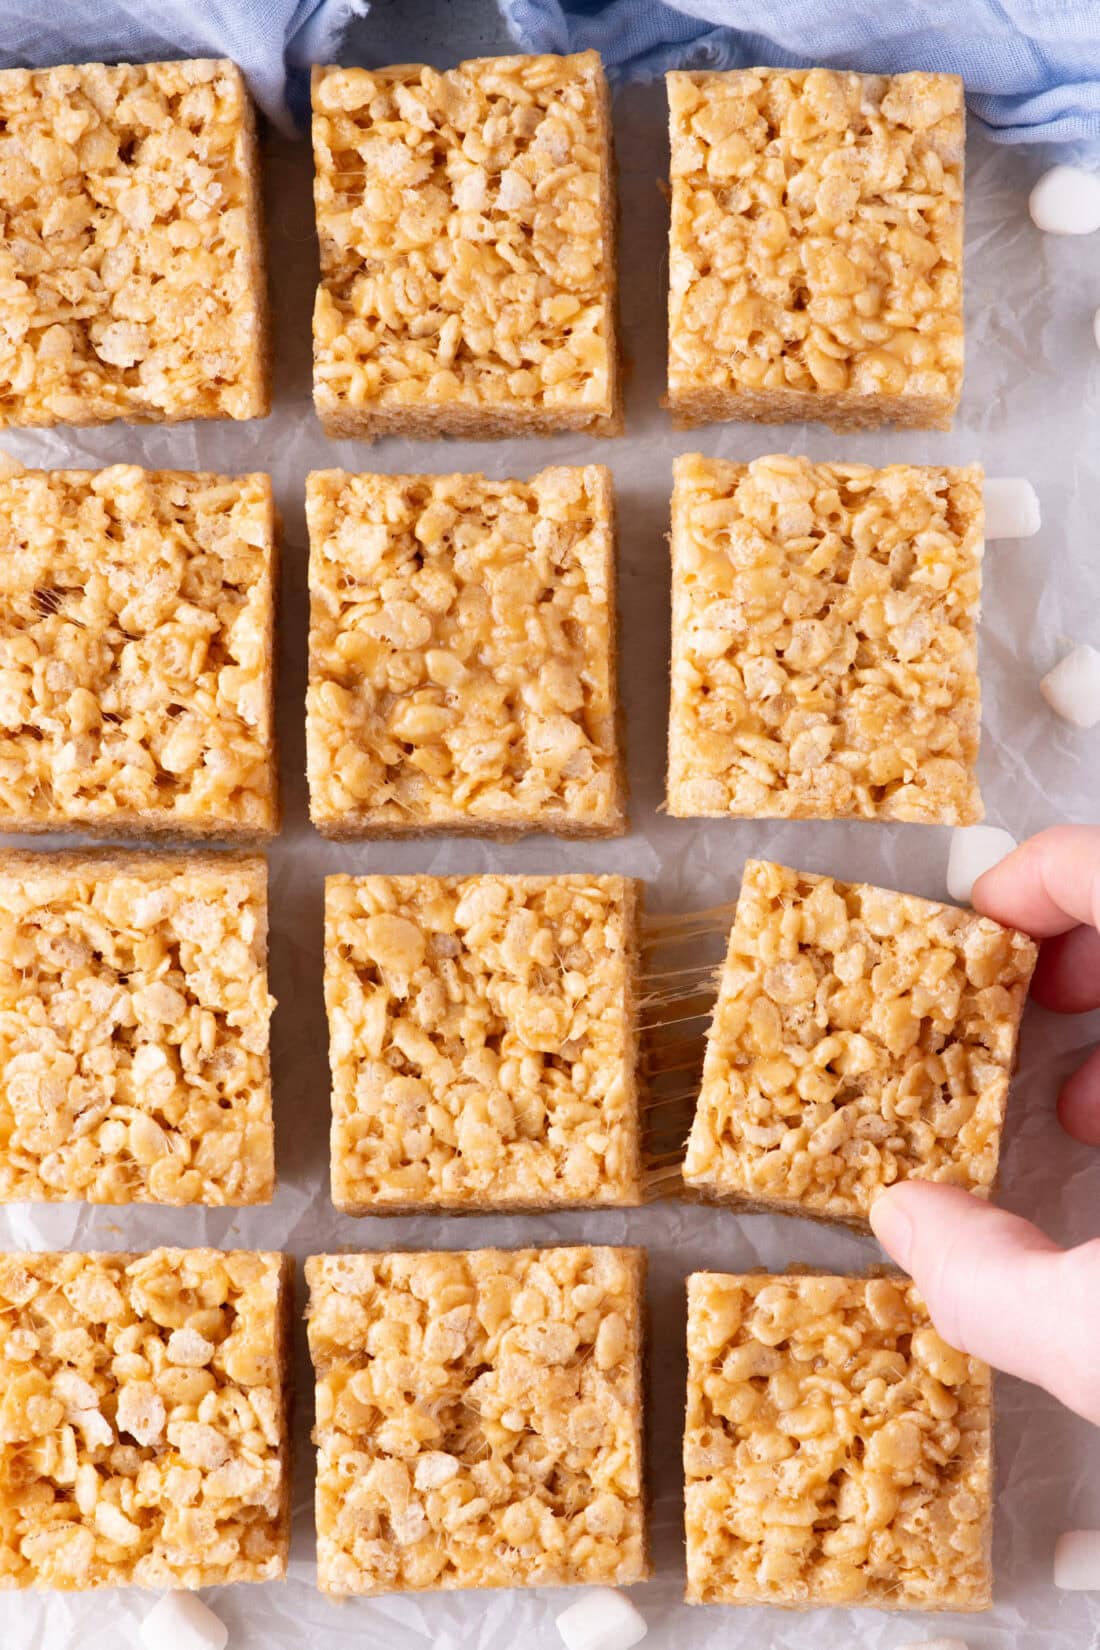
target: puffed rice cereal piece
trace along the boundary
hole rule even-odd
[[[311,608],[307,749],[311,819],[329,836],[399,835],[430,831],[511,834],[542,829],[564,835],[617,835],[625,829],[625,783],[619,750],[613,504],[609,472],[601,466],[544,469],[530,481],[491,481],[481,475],[409,476],[315,472],[307,479]]]
[[[918,72],[886,77],[820,68],[748,69],[668,73],[672,191],[669,272],[669,405],[679,426],[729,419],[787,423],[816,418],[841,431],[882,425],[949,428],[959,398],[963,371],[962,250],[965,115],[962,82],[957,76]]]
[[[443,73],[421,66],[313,70],[315,201],[322,270],[313,319],[315,404],[327,434],[368,440],[380,435],[498,437],[580,430],[609,436],[622,430],[615,320],[614,206],[609,98],[599,55],[593,51],[571,56],[512,56],[474,60]]]
[[[640,886],[623,876],[379,876],[329,876],[325,896],[325,984],[332,1076],[331,1178],[334,1202],[345,1212],[362,1215],[408,1212],[423,1208],[504,1210],[640,1203],[641,1193],[635,1000]]]
[[[259,166],[254,117],[241,71],[229,61],[195,60],[119,66],[97,64],[0,71],[0,310],[0,425],[97,424],[120,418],[135,422],[264,417],[270,410]]]
[[[316,1375],[317,1515],[318,1585],[329,1595],[592,1583],[628,1585],[649,1575],[643,1506],[641,1353],[644,1250],[592,1247],[313,1256],[307,1261],[309,1342]]]
[[[0,1255],[0,1588],[83,1589],[121,1585],[186,1589],[285,1576],[289,1543],[289,1470],[287,1424],[287,1366],[292,1262],[280,1253],[160,1249],[144,1254],[23,1253]],[[202,1365],[178,1356],[179,1336],[201,1337],[211,1351]]]
[[[754,1208],[866,1226],[871,1203],[887,1186],[909,1177],[956,1185],[988,1197],[995,1183],[1010,1079],[1016,1062],[1019,1025],[1038,951],[1032,939],[967,910],[861,884],[846,884],[766,862],[747,862],[705,1054],[702,1087],[684,1161],[684,1181],[706,1195]]]
[[[224,855],[128,855],[111,854],[0,854],[0,1202],[22,1200],[234,1205],[268,1202],[275,1185],[268,1025],[275,1002],[267,990],[267,874],[263,859]]]
[[[688,1397],[684,1452],[689,1603],[771,1604],[790,1608],[867,1605],[881,1609],[977,1611],[991,1603],[990,1543],[992,1519],[991,1378],[988,1366],[949,1347],[936,1335],[917,1289],[904,1277],[775,1276],[696,1273],[688,1279]]]
[[[970,825],[983,816],[975,771],[981,725],[976,626],[980,602],[983,531],[980,469],[819,463],[778,454],[741,464],[686,454],[675,461],[672,512],[672,664],[668,786],[668,811],[675,817],[859,818]]]
[[[260,473],[236,477],[115,466],[99,471],[35,471],[17,467],[0,479],[0,828],[13,833],[77,828],[109,837],[156,833],[253,841],[274,835],[278,821],[274,718],[275,520],[270,478]]]

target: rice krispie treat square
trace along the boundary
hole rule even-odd
[[[311,819],[329,837],[390,836],[432,831],[501,834],[546,831],[568,836],[621,834],[625,827],[625,782],[619,748],[613,504],[610,475],[602,466],[546,468],[530,481],[492,481],[481,475],[386,475],[313,472],[307,481],[311,608],[307,751]]]
[[[1024,1005],[1038,950],[1030,938],[970,911],[862,884],[847,884],[760,861],[747,862],[706,1049],[701,1090],[683,1169],[685,1182],[705,1194],[763,1211],[808,1215],[864,1227],[877,1194],[900,1179],[917,1178],[957,1185],[987,1197],[996,1182],[1002,1128]]]
[[[609,97],[599,55],[592,51],[572,56],[512,56],[474,60],[441,74],[430,67],[315,68],[313,82],[315,201],[322,273],[313,318],[315,405],[327,434],[370,440],[380,435],[502,437],[576,430],[613,436],[622,428],[615,320],[614,205]]]
[[[637,950],[640,886],[632,878],[580,875],[557,876],[336,876],[325,879],[325,982],[332,1074],[331,1178],[334,1202],[346,1212],[360,1215],[410,1212],[427,1207],[461,1211],[637,1204],[641,1201],[636,1014]]]
[[[571,1246],[567,1248],[314,1256],[307,1260],[309,1340],[316,1377],[318,1585],[329,1595],[526,1586],[627,1585],[649,1576],[643,1503],[641,1351],[644,1250]]]
[[[269,412],[266,302],[258,154],[253,113],[241,72],[231,61],[195,60],[134,65],[95,64],[0,71],[0,292],[4,303],[0,341],[0,425],[98,424],[117,418],[138,422],[261,417]]]
[[[222,855],[89,855],[0,854],[0,1203],[20,1200],[233,1205],[269,1202],[275,1185],[268,1026],[274,1002],[267,989],[267,871],[263,859]]]
[[[817,418],[842,431],[879,425],[948,429],[959,399],[963,368],[962,256],[965,115],[962,82],[957,76],[920,72],[881,77],[840,70],[747,69],[669,73],[672,196],[670,250],[668,404],[680,426],[723,419],[788,423]]]
[[[672,513],[672,666],[667,809],[674,817],[860,818],[965,826],[981,819],[983,811],[975,774],[981,725],[977,638],[984,528],[981,469],[892,465],[883,469],[773,455],[745,465],[688,454],[676,460]]]
[[[978,1611],[991,1604],[992,1453],[990,1368],[946,1346],[932,1327],[922,1298],[908,1278],[695,1274],[688,1278],[688,1393],[684,1449],[688,1603],[774,1604],[791,1608],[864,1605],[880,1609]]]
[[[160,835],[256,840],[273,836],[278,824],[274,718],[275,519],[270,478],[156,471],[120,464],[101,471],[32,471],[15,466],[0,479],[0,829],[10,832],[78,829],[109,836]]]
[[[0,1588],[82,1589],[123,1586],[189,1589],[285,1576],[289,1546],[288,1345],[292,1263],[283,1254],[159,1248],[147,1254],[17,1253],[0,1257]]]

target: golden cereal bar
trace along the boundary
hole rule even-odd
[[[613,501],[608,470],[592,466],[546,469],[529,481],[491,481],[480,475],[404,476],[315,472],[307,480],[311,608],[307,749],[311,819],[328,836],[396,835],[429,831],[504,833],[544,830],[566,835],[616,835],[625,828],[624,780],[618,743]]]
[[[744,465],[687,454],[676,461],[672,513],[672,671],[667,808],[676,817],[864,818],[965,826],[983,817],[975,771],[981,726],[977,636],[984,526],[980,469],[819,463],[778,454]]]
[[[990,1539],[992,1518],[991,1383],[989,1367],[948,1347],[931,1327],[923,1301],[907,1278],[693,1274],[688,1281],[688,1392],[684,1453],[689,1603],[768,1604],[794,1608],[864,1605],[882,1609],[977,1611],[991,1603]]]
[[[278,798],[275,765],[273,636],[275,593],[274,513],[270,478],[152,471],[120,465],[100,471],[32,471],[15,467],[0,479],[0,828],[10,832],[77,828],[108,836],[167,833],[184,837],[267,838],[278,828]]]
[[[201,60],[110,67],[100,64],[0,71],[0,284],[4,321],[0,334],[0,426],[174,421],[198,418],[250,419],[268,413],[266,305],[258,154],[252,112],[242,75],[229,61]]]
[[[617,435],[621,421],[615,318],[614,206],[608,90],[597,52],[570,56],[515,56],[475,60],[442,74],[422,66],[314,69],[313,87],[315,200],[322,269],[313,322],[315,404],[327,434],[368,439],[381,435],[497,437],[573,430]]]
[[[189,1589],[285,1576],[289,1542],[289,1476],[286,1381],[292,1263],[280,1253],[161,1249],[145,1254],[19,1253],[0,1258],[0,1588],[81,1589],[127,1585]]]
[[[764,1209],[864,1225],[877,1194],[900,1179],[919,1178],[957,1185],[987,1197],[995,1184],[1009,1084],[1016,1061],[1018,1032],[1038,948],[1028,937],[967,910],[861,884],[847,884],[752,860],[746,868],[705,1055],[702,1085],[684,1164],[684,1181],[706,1194]]]
[[[221,855],[54,855],[0,854],[0,1202],[23,1200],[233,1205],[269,1202],[274,1186],[269,1027],[274,1002],[267,990],[267,872],[263,859]]]
[[[315,1443],[318,1447],[316,1514],[319,1585],[330,1595],[591,1583],[626,1586],[649,1575],[643,1510],[641,1353],[644,1250],[578,1247],[529,1250],[314,1256],[307,1261],[309,1342],[317,1379]]]
[[[641,1202],[635,1008],[639,886],[621,876],[372,876],[326,879],[325,976],[332,1074],[331,1180],[336,1206],[353,1214],[398,1213],[431,1206],[453,1210],[545,1208]]]
[[[668,404],[679,424],[746,419],[787,423],[817,418],[842,431],[879,425],[948,428],[960,397],[963,366],[962,249],[965,114],[962,83],[956,76],[917,72],[888,77],[835,70],[742,69],[668,74],[672,189],[670,260]]]

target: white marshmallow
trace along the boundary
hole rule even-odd
[[[1069,165],[1057,165],[1044,174],[1033,187],[1029,199],[1030,216],[1037,227],[1046,233],[1076,235],[1093,233],[1100,228],[1100,175]]]
[[[609,1587],[588,1588],[583,1595],[556,1618],[558,1630],[568,1650],[628,1650],[642,1640],[647,1632],[647,1624],[639,1612],[622,1593]]]
[[[970,904],[974,883],[983,873],[999,862],[1018,845],[1015,838],[1007,831],[997,827],[979,825],[954,829],[951,838],[946,876],[947,889],[951,899],[962,904]]]
[[[1073,648],[1040,682],[1040,690],[1050,706],[1059,716],[1079,728],[1088,729],[1100,722],[1100,652],[1085,643]]]
[[[1100,1530],[1076,1530],[1063,1533],[1056,1542],[1054,1557],[1053,1577],[1055,1586],[1064,1590],[1100,1591]]]
[[[1093,318],[1093,335],[1098,348],[1100,348],[1100,309],[1096,309]]]
[[[1034,487],[1027,479],[1019,477],[994,478],[985,479],[983,490],[985,521],[985,539],[990,540],[1009,538],[1018,539],[1031,537],[1039,531],[1041,524],[1039,500]]]
[[[228,1628],[193,1592],[179,1591],[164,1594],[140,1624],[140,1637],[149,1650],[225,1650],[228,1638]]]

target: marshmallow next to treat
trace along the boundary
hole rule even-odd
[[[1055,1548],[1053,1577],[1055,1586],[1062,1590],[1100,1591],[1100,1530],[1076,1530],[1063,1533],[1058,1539]]]
[[[1045,233],[1071,235],[1090,234],[1100,228],[1100,176],[1084,169],[1066,165],[1056,165],[1043,175],[1034,186],[1029,197],[1029,212],[1034,224]]]
[[[646,1636],[647,1625],[643,1617],[622,1593],[607,1587],[590,1587],[579,1599],[555,1618],[558,1630],[568,1650],[629,1650]]]
[[[962,904],[970,904],[973,886],[977,879],[994,865],[998,863],[1018,845],[1015,839],[1007,830],[985,825],[953,829],[950,845],[946,878],[948,892],[951,899]]]
[[[165,1594],[144,1618],[140,1628],[141,1640],[151,1650],[225,1650],[229,1633],[224,1623],[193,1592],[175,1591]]]
[[[1073,648],[1040,682],[1040,691],[1051,707],[1058,715],[1078,728],[1088,729],[1100,722],[1100,652],[1085,643]]]
[[[988,540],[1031,537],[1039,531],[1041,524],[1039,500],[1036,491],[1029,481],[1021,477],[987,477],[983,486],[983,497],[985,520],[984,536]]]

